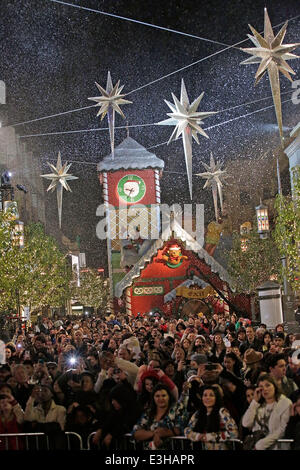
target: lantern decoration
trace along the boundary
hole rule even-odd
[[[246,252],[247,250],[247,240],[248,242],[247,238],[241,238],[241,248],[242,252]]]
[[[21,221],[17,220],[15,224],[15,225],[12,237],[13,243],[13,244],[22,248],[24,247],[24,223]]]
[[[241,241],[241,250],[244,252],[248,251],[247,250],[247,243],[248,239],[247,238],[247,234],[249,234],[252,229],[252,225],[251,222],[244,222],[240,227],[240,235],[242,236]]]
[[[19,213],[18,208],[17,201],[15,201],[5,200],[3,206],[4,212],[10,212],[11,218],[13,220],[15,220],[19,218]]]
[[[256,212],[258,229],[258,233],[259,233],[261,238],[267,238],[269,230],[269,228],[268,207],[262,203],[261,199],[260,201],[260,205],[256,207]]]

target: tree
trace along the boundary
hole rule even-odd
[[[72,292],[72,299],[77,301],[84,306],[88,306],[92,307],[96,309],[106,310],[109,298],[109,288],[107,279],[104,278],[98,274],[97,270],[92,269],[88,269],[80,274],[80,287],[74,286]]]
[[[228,271],[232,279],[233,284],[237,292],[250,293],[256,293],[256,288],[261,284],[270,279],[273,275],[278,276],[280,271],[280,256],[272,236],[265,239],[261,239],[257,231],[257,227],[254,226],[253,230],[246,235],[241,236],[236,232],[233,236],[233,247],[231,251],[227,253],[228,259]],[[247,238],[246,252],[241,249],[241,239]]]
[[[72,274],[71,269],[68,265],[66,255],[61,252],[54,238],[46,235],[42,224],[31,224],[25,227],[25,239],[24,248],[19,248],[17,245],[10,241],[12,237],[12,225],[5,232],[6,217],[2,212],[1,217],[2,234],[1,239],[2,255],[0,261],[0,309],[5,310],[17,310],[20,305],[25,306],[29,306],[31,313],[40,310],[44,307],[54,306],[57,307],[64,305],[67,299],[70,298],[70,283]]]
[[[293,290],[294,291],[300,291],[300,266],[299,262],[300,256],[300,169],[298,168],[294,170],[293,179],[294,187],[293,196],[284,196],[279,194],[276,196],[275,207],[277,213],[276,217],[275,238],[276,244],[281,256],[287,257],[287,264],[286,268],[281,267],[281,278],[285,275]]]

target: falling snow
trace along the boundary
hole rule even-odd
[[[95,95],[95,80],[104,87],[108,71],[125,86],[122,92],[127,93],[173,71],[227,47],[66,6],[46,0],[7,0],[1,5],[0,34],[0,79],[5,81],[7,89],[7,104],[0,107],[0,119],[2,127],[90,105],[88,97]],[[255,67],[238,65],[248,57],[236,48],[225,51],[128,96],[133,103],[126,106],[126,115],[129,125],[152,123],[165,119],[166,108],[164,99],[171,100],[171,91],[179,97],[181,81],[183,77],[191,101],[205,91],[202,104],[206,111],[220,111],[265,97],[270,98],[250,105],[219,113],[206,119],[204,127],[210,139],[201,138],[199,146],[193,146],[193,174],[203,171],[202,161],[209,164],[210,151],[222,165],[233,159],[243,159],[246,165],[251,165],[251,161],[280,145],[274,108],[240,119],[231,119],[273,104],[267,76],[254,88]],[[209,2],[181,1],[169,0],[165,2],[138,0],[127,1],[89,0],[67,0],[71,3],[97,9],[200,36],[231,45],[247,38],[249,23],[259,31],[263,30],[264,6],[267,6],[273,27],[300,14],[299,0],[255,0],[246,2],[242,0],[214,0]],[[46,161],[55,162],[59,150],[64,161],[86,161],[96,166],[73,162],[72,173],[80,178],[72,194],[65,194],[63,233],[72,240],[80,234],[83,250],[97,266],[103,264],[105,249],[96,238],[96,208],[102,201],[101,188],[97,178],[96,164],[111,151],[108,131],[91,132],[24,138],[20,139],[42,164],[42,174],[47,170]],[[153,149],[157,156],[165,161],[165,169],[161,184],[162,196],[164,203],[190,203],[184,156],[181,141]],[[107,127],[106,121],[95,117],[95,107],[15,127],[20,136],[56,132]],[[168,141],[170,130],[161,125],[130,129],[130,136],[147,148]],[[193,201],[205,204],[207,221],[213,217],[213,202],[210,193],[204,190],[201,178],[193,176]],[[300,105],[283,103],[283,122],[285,136],[300,121]],[[50,232],[57,235],[56,199],[46,194],[47,225]],[[300,16],[289,23],[285,43],[300,42]],[[282,102],[290,97],[291,83],[283,76],[281,82]],[[127,135],[126,129],[115,130],[115,145],[119,144]],[[294,60],[292,66],[296,73],[294,80],[300,79],[300,61]],[[117,115],[116,126],[126,125],[126,121]],[[240,47],[249,47],[251,43],[247,40]],[[222,126],[216,125],[229,120],[233,120]],[[294,52],[300,56],[299,49]]]

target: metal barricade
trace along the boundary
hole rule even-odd
[[[128,433],[123,436],[115,439],[114,438],[113,445],[113,449],[111,450],[119,450],[130,451],[128,450],[134,451],[138,450],[138,446],[136,442],[132,437],[130,433]],[[93,436],[97,433],[93,432],[88,436],[87,441],[87,450],[100,450],[100,448],[98,444],[94,444],[92,441]]]
[[[174,436],[166,440],[166,446],[168,450],[183,452],[197,450],[205,450],[209,449],[214,450],[241,450],[243,443],[240,439],[231,439],[217,443],[211,442],[207,447],[206,443],[200,442],[195,443],[191,441],[184,436]],[[145,449],[143,441],[136,441],[129,433],[114,441],[113,450],[122,450],[141,451]],[[98,450],[100,449],[99,445],[92,442],[92,438],[97,433],[93,432],[88,436],[87,445],[88,450]]]
[[[10,433],[6,434],[0,434],[0,449],[4,442],[5,449],[2,450],[40,450],[42,444],[40,438],[43,437],[43,444],[46,443],[46,450],[50,450],[49,441],[48,437],[43,433]]]
[[[46,433],[9,433],[7,434],[0,434],[0,450],[54,450],[51,439]],[[190,451],[213,450],[243,450],[243,441],[237,439],[233,439],[217,442],[192,442],[184,436],[175,436],[167,439],[166,446],[168,450],[183,452]],[[100,445],[92,443],[92,439],[96,432],[91,433],[87,439],[87,449],[84,448],[82,437],[78,434],[74,432],[62,432],[61,435],[62,438],[59,449],[64,450],[101,450]],[[129,433],[114,440],[111,450],[140,451],[144,449],[144,442],[136,441]],[[277,450],[291,450],[294,439],[279,439],[276,444]]]
[[[280,450],[291,450],[292,445],[294,442],[294,440],[292,439],[279,439],[277,442],[277,449]]]
[[[8,434],[0,434],[0,449],[5,450],[45,450],[47,451],[57,449],[56,443],[45,433],[10,433]],[[80,435],[74,432],[61,432],[61,440],[58,448],[65,450],[83,450],[82,439]]]
[[[97,433],[95,432],[93,432],[88,436],[87,441],[87,450],[96,450],[97,448],[98,447],[94,444],[93,444],[92,440],[93,436]]]
[[[243,445],[242,441],[238,439],[230,439],[222,441],[216,442],[204,442],[200,441],[196,442],[191,441],[184,436],[178,436],[170,438],[171,450],[184,451],[189,451],[187,450],[193,451],[198,450],[196,451],[207,450],[241,450]]]
[[[78,433],[72,432],[66,432],[63,434],[65,434],[67,441],[67,450],[84,450],[83,445],[82,438]]]

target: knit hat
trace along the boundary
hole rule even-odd
[[[244,361],[245,361],[247,365],[253,364],[260,361],[263,357],[263,354],[260,352],[255,351],[254,349],[250,348],[251,349],[247,349],[244,354]]]
[[[206,355],[204,354],[193,354],[191,357],[191,361],[195,361],[198,365],[205,364],[207,364],[208,360]]]

